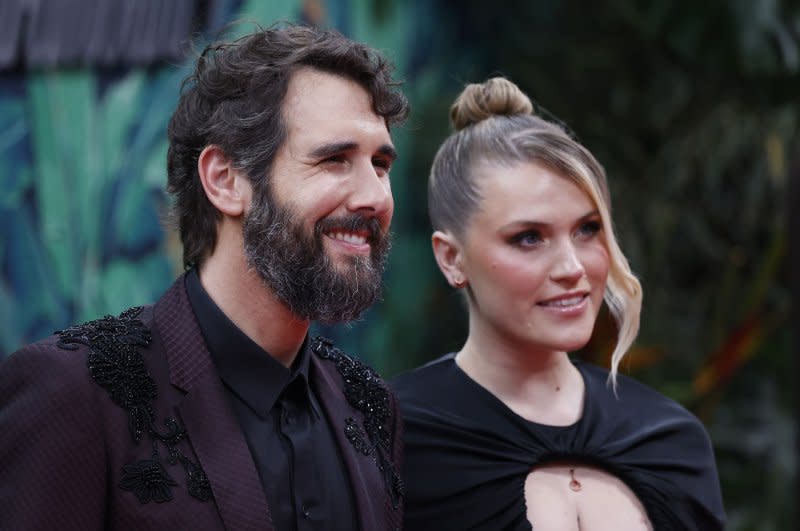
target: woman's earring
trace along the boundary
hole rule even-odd
[[[466,279],[465,279],[460,276],[457,277],[453,279],[453,284],[455,288],[460,289],[464,288],[467,284],[467,283]]]

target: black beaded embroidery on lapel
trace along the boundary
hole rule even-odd
[[[125,311],[117,317],[110,316],[55,332],[60,336],[58,347],[67,350],[76,350],[80,344],[90,347],[87,364],[91,378],[108,392],[113,402],[127,411],[129,420],[129,429],[135,442],[139,442],[145,432],[151,440],[152,457],[123,466],[123,476],[119,485],[122,489],[134,492],[140,503],[168,501],[172,499],[171,486],[177,485],[162,464],[158,449],[160,443],[166,448],[168,455],[167,460],[172,466],[180,461],[185,471],[189,494],[199,500],[208,501],[213,497],[208,479],[198,464],[194,463],[177,448],[177,444],[187,435],[176,419],[169,417],[164,420],[165,431],[158,431],[152,404],[157,395],[157,386],[147,371],[140,349],[149,345],[152,339],[150,331],[138,317],[143,308],[137,307]]]
[[[316,336],[311,342],[311,350],[321,358],[334,362],[344,381],[344,394],[349,404],[364,415],[361,425],[354,417],[345,418],[345,435],[357,451],[366,456],[372,456],[382,474],[395,509],[399,507],[400,500],[404,494],[404,486],[390,457],[390,447],[391,441],[388,425],[392,413],[390,409],[388,392],[382,380],[375,371],[363,363],[351,357],[333,345],[330,340]]]

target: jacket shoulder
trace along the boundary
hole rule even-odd
[[[16,351],[0,363],[0,430],[4,435],[0,440],[0,467],[8,477],[15,477],[13,492],[0,484],[0,529],[62,528],[99,529],[104,525],[105,497],[107,477],[106,414],[109,410],[106,394],[93,380],[91,359],[95,354],[108,352],[110,348],[100,347],[136,341],[139,333],[110,317],[71,327]]]
[[[148,325],[141,318],[152,316],[148,306],[128,309],[119,316],[108,316],[57,331],[53,335],[22,347],[0,362],[0,381],[2,385],[1,397],[5,400],[6,394],[35,382],[38,390],[43,394],[45,390],[50,394],[61,393],[79,394],[90,390],[91,360],[93,355],[117,351],[148,343],[150,339]]]
[[[345,418],[345,433],[348,440],[358,452],[366,456],[372,456],[382,474],[394,509],[401,509],[397,514],[402,514],[402,500],[404,489],[399,473],[402,450],[402,425],[398,412],[395,398],[386,383],[375,370],[365,363],[339,349],[328,339],[316,337],[311,340],[310,346],[312,353],[324,363],[332,363],[341,378],[343,388],[342,392],[350,408],[360,414]]]
[[[396,416],[396,406],[394,396],[386,383],[375,370],[365,363],[343,351],[334,345],[332,341],[321,337],[314,337],[310,344],[311,350],[316,357],[323,361],[323,366],[329,363],[335,368],[342,381],[342,390],[345,398],[350,407],[363,414],[368,438],[388,447],[389,427],[394,422],[392,418]]]

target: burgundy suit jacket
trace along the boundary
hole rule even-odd
[[[257,470],[189,304],[181,276],[156,304],[70,329],[17,351],[0,364],[0,530],[56,529],[71,530],[189,529],[194,530],[274,530]],[[333,431],[349,476],[361,530],[398,530],[402,524],[402,484],[395,474],[400,470],[401,427],[393,396],[371,370],[324,342],[319,342],[311,361],[310,379]]]

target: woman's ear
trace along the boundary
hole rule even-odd
[[[233,166],[231,162],[218,145],[207,145],[198,157],[198,173],[205,193],[212,205],[223,214],[233,217],[238,217],[245,213],[250,203],[252,189],[248,178]]]
[[[440,269],[450,285],[456,288],[463,288],[469,283],[463,268],[461,246],[457,240],[451,233],[444,231],[435,231],[432,236],[432,242],[433,254]]]

